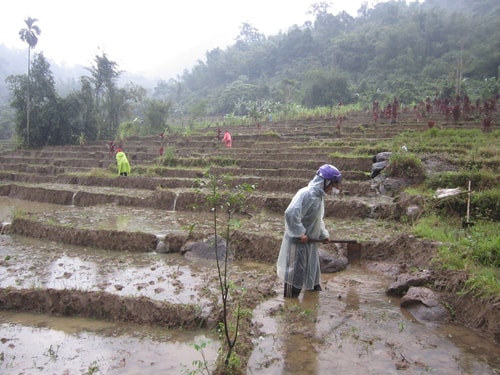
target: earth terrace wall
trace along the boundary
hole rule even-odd
[[[114,295],[109,293],[71,289],[58,290],[54,289],[31,289],[27,290],[6,288],[0,288],[0,304],[3,310],[9,310],[42,313],[58,316],[76,316],[111,321],[121,321],[142,324],[152,324],[169,328],[198,329],[206,327],[208,321],[215,321],[214,317],[210,318],[206,312],[196,305],[173,304],[162,301],[155,301],[145,297],[126,297]]]
[[[207,196],[211,192],[202,189],[174,190],[164,189],[146,190],[117,188],[113,191],[101,192],[98,188],[96,191],[86,190],[80,185],[45,187],[22,185],[14,184],[0,184],[0,195],[23,200],[69,206],[83,207],[110,204],[122,206],[161,209],[169,211],[189,211],[208,210],[207,203]],[[398,219],[400,210],[391,198],[383,197],[368,198],[360,196],[328,197],[325,201],[325,215],[332,217],[345,219],[354,218],[391,219]],[[282,215],[290,201],[292,193],[277,192],[276,194],[267,194],[257,191],[247,196],[244,206],[252,213],[258,213],[264,210],[272,214]],[[305,186],[298,181],[295,188]],[[277,188],[280,181],[275,181]]]

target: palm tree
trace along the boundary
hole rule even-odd
[[[30,143],[29,132],[30,134],[29,125],[29,112],[30,94],[29,90],[30,86],[30,52],[32,48],[35,48],[38,42],[38,36],[41,32],[41,30],[35,23],[39,20],[28,17],[25,21],[27,28],[24,28],[19,31],[19,35],[22,41],[28,43],[28,72],[27,95],[27,101],[26,105],[27,117],[27,147],[29,148]]]

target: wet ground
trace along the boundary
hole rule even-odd
[[[298,300],[283,300],[281,285],[273,284],[276,294],[263,301],[253,312],[253,327],[254,348],[247,367],[247,374],[397,374],[500,374],[500,347],[478,336],[471,330],[456,325],[418,322],[404,309],[400,307],[398,299],[388,297],[385,293],[392,280],[384,275],[356,264],[337,274],[323,274],[323,292],[304,292]],[[214,330],[167,329],[153,324],[136,324],[120,321],[107,321],[77,317],[63,317],[2,311],[0,305],[0,374],[178,374],[195,370],[199,363],[213,364],[219,344]],[[214,263],[186,258],[178,254],[120,252],[73,246],[18,236],[2,235],[0,239],[0,288],[41,290],[46,289],[97,292],[123,297],[141,298],[178,304],[190,304],[209,311],[213,306],[205,287],[214,290]],[[13,200],[2,197],[0,208],[1,222],[10,221],[15,210],[44,213],[50,218],[52,208],[61,211],[57,219],[75,225],[72,208]],[[267,276],[274,274],[274,265],[255,262],[236,262],[231,265],[231,276],[242,280],[250,276],[265,283]],[[104,217],[109,207],[99,207],[82,225],[94,219],[94,225],[116,229],[145,227],[139,211],[131,210],[124,221],[100,220],[98,212]],[[149,224],[149,228],[161,232],[165,227]],[[206,346],[198,351],[193,344]]]
[[[500,348],[494,345],[465,328],[449,324],[419,323],[404,309],[400,308],[398,299],[387,297],[385,291],[391,279],[360,266],[350,266],[347,270],[334,274],[323,274],[323,292],[304,292],[298,300],[286,300],[280,297],[264,302],[254,313],[255,323],[261,326],[262,333],[255,341],[256,347],[251,358],[248,373],[268,375],[318,374],[428,374],[500,374]]]
[[[367,371],[371,374],[394,374],[404,369],[405,373],[474,374],[500,374],[500,348],[462,327],[448,324],[423,324],[415,321],[409,313],[399,307],[398,300],[384,295],[391,279],[358,266],[351,266],[343,272],[323,275],[324,290],[320,293],[306,292],[297,300],[283,300],[277,287],[277,296],[264,302],[254,311],[255,333],[255,348],[248,364],[248,374],[327,374],[333,368],[340,374],[355,374]],[[72,317],[64,318],[7,312],[0,313],[0,368],[3,374],[59,373],[70,374],[92,373],[111,374],[136,374],[146,370],[150,374],[178,374],[185,367],[193,369],[192,361],[201,359],[201,353],[192,348],[194,343],[210,343],[204,351],[208,362],[215,359],[218,344],[213,331],[168,330],[150,325],[137,325],[118,322],[106,322]],[[1,285],[22,288],[104,289],[109,292],[184,303],[202,303],[197,288],[206,282],[207,269],[198,264],[189,264],[178,254],[126,254],[122,260],[119,255],[104,257],[93,250],[85,252],[77,247],[58,248],[56,244],[36,240],[16,239],[16,249],[20,245],[27,250],[26,256],[14,255],[7,236],[2,236],[1,257],[14,256],[21,268],[1,268]],[[259,273],[273,272],[273,266],[246,263],[233,266],[243,272],[253,270]],[[177,288],[167,289],[172,283],[159,281],[160,277],[179,281]],[[114,263],[123,265],[121,272],[113,272]],[[38,263],[45,258],[46,265]],[[33,269],[45,270],[42,274]]]
[[[140,374],[180,374],[184,371],[191,371],[197,368],[193,361],[203,359],[201,352],[195,348],[195,344],[203,347],[203,354],[208,362],[215,360],[219,344],[216,337],[209,332],[170,330],[147,326],[108,322],[77,318],[66,318],[22,313],[0,312],[0,373],[5,375],[10,374],[121,374],[125,375]]]

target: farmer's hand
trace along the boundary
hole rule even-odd
[[[322,240],[322,243],[325,244],[329,244],[330,242],[329,238],[326,238]]]
[[[302,243],[307,243],[308,241],[308,236],[306,234],[302,234],[299,238],[299,242]]]

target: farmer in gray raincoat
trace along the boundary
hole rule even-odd
[[[277,276],[284,281],[284,297],[298,297],[302,289],[308,290],[321,291],[320,280],[320,267],[318,249],[319,243],[329,243],[329,233],[325,227],[324,220],[324,196],[331,193],[334,188],[341,190],[341,172],[331,164],[324,164],[318,170],[315,177],[309,182],[308,186],[301,188],[295,195],[285,211],[285,231],[277,262]]]

